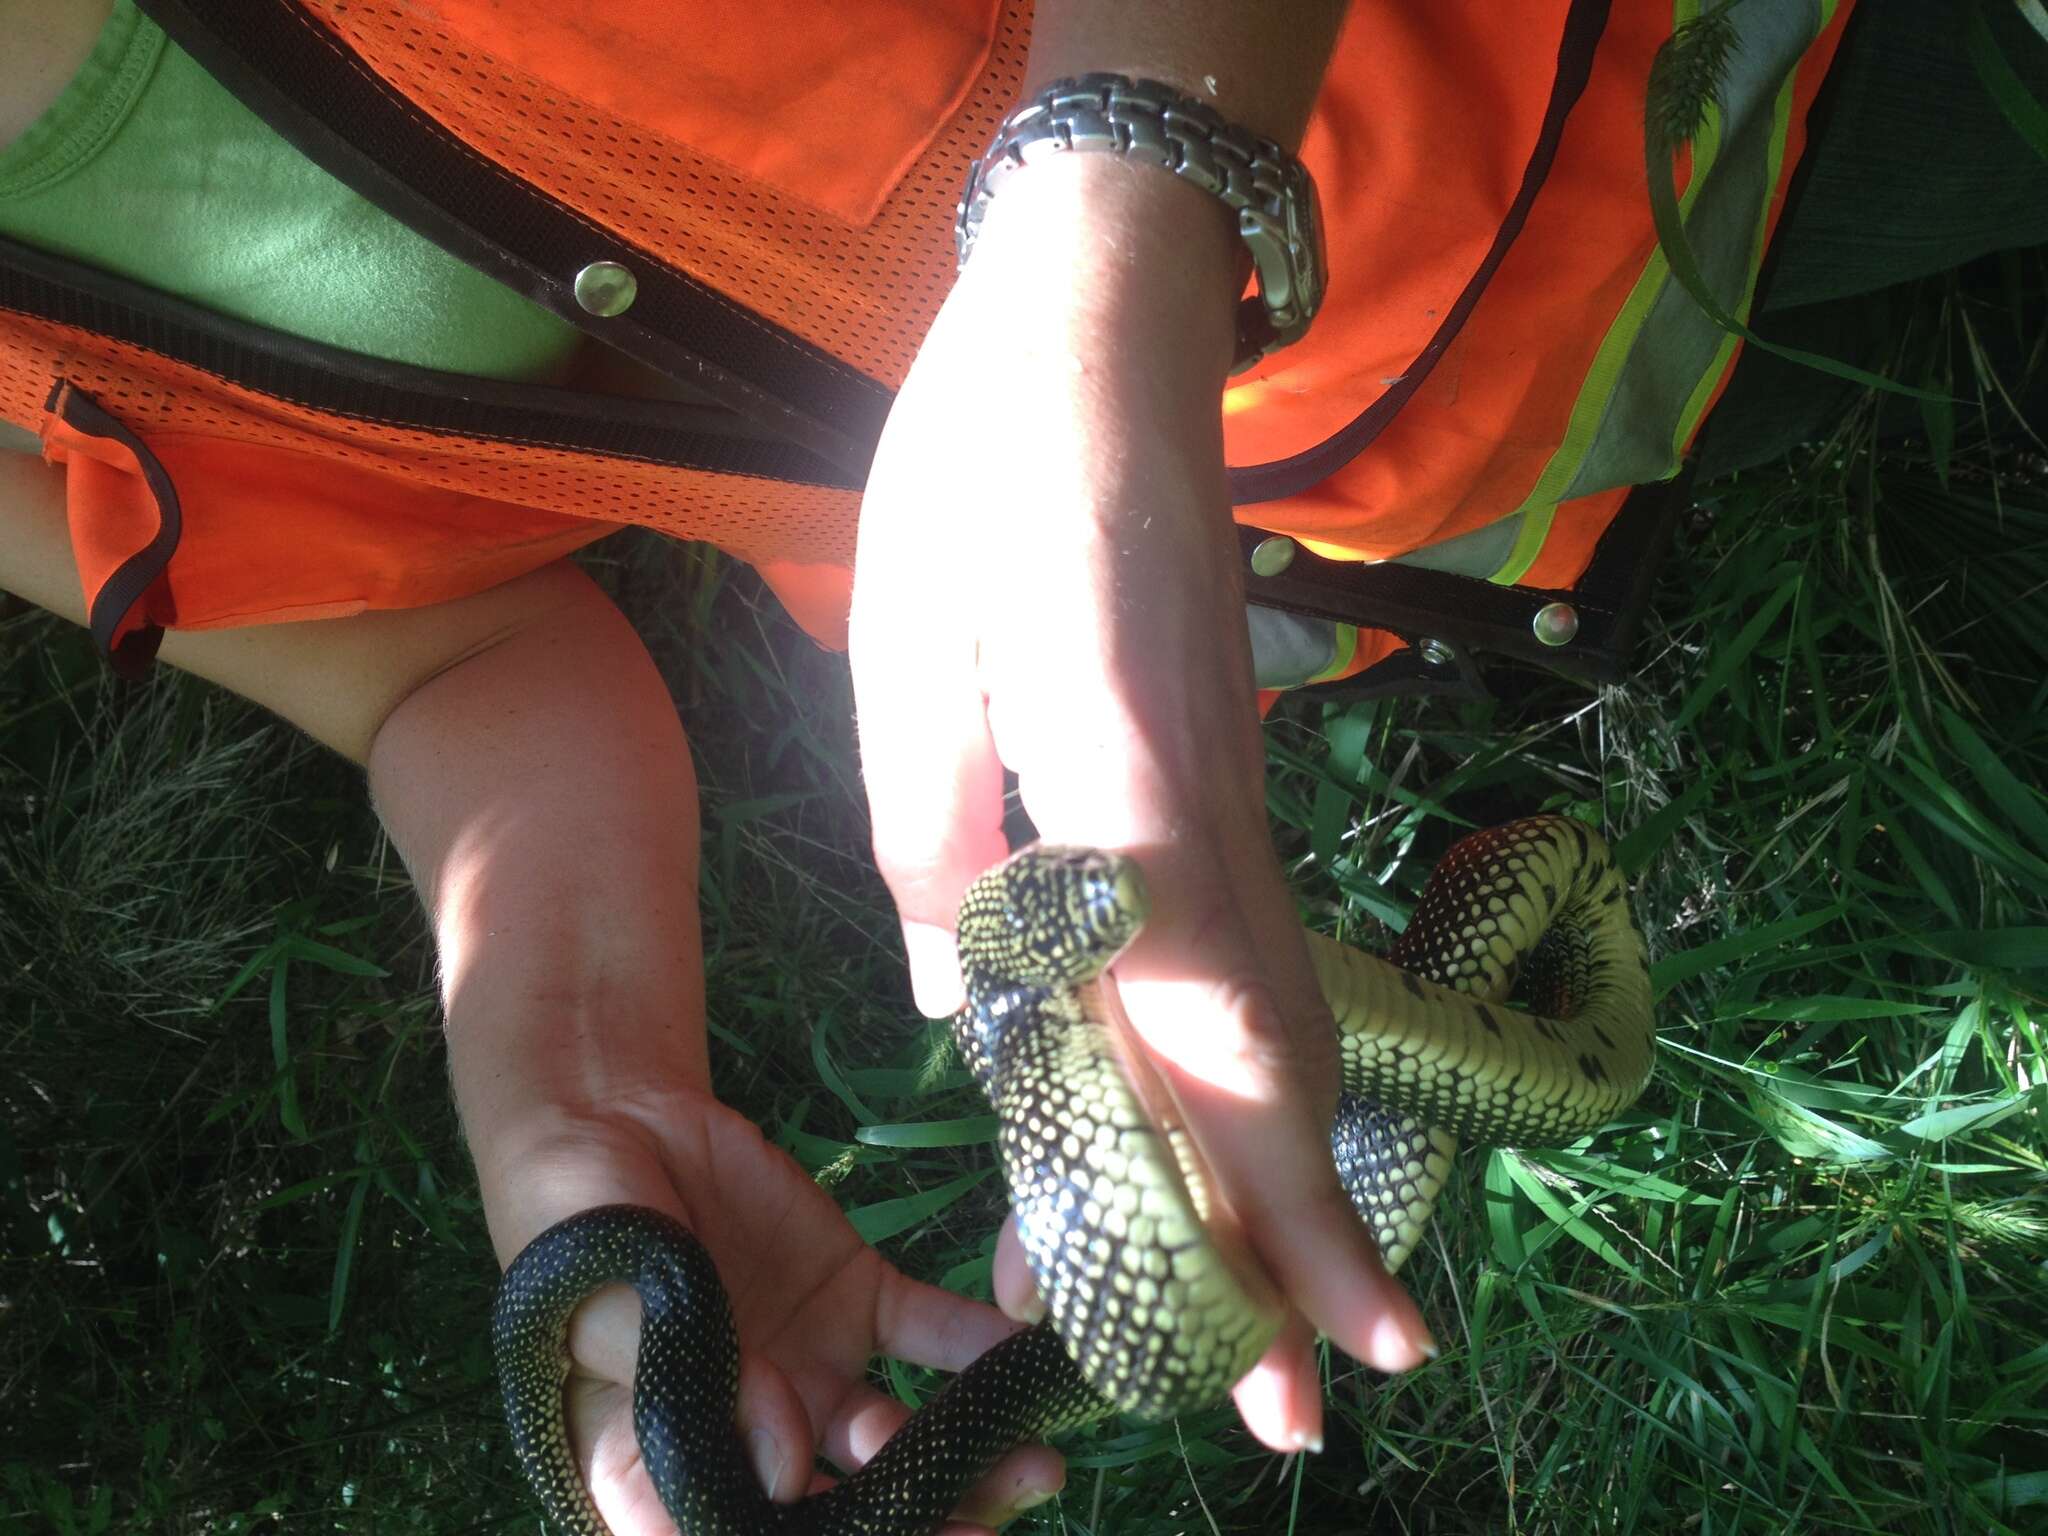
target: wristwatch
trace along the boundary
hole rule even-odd
[[[969,258],[989,201],[1012,174],[1043,157],[1066,152],[1104,152],[1163,168],[1218,198],[1234,212],[1257,277],[1257,296],[1240,304],[1234,373],[1304,335],[1323,298],[1326,268],[1320,210],[1313,180],[1298,159],[1275,143],[1228,122],[1220,114],[1160,82],[1102,72],[1056,81],[1005,119],[986,155],[972,164],[956,217],[956,244],[961,265]]]

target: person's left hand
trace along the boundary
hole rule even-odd
[[[680,1219],[710,1251],[730,1299],[742,1350],[738,1429],[761,1482],[779,1502],[827,1485],[812,1474],[814,1453],[849,1471],[868,1460],[909,1416],[908,1408],[867,1383],[868,1362],[878,1353],[943,1370],[959,1370],[1016,1328],[993,1309],[906,1278],[860,1238],[828,1194],[750,1122],[705,1094],[672,1090],[626,1097],[587,1115],[557,1115],[525,1140],[512,1178],[484,1180],[494,1239],[504,1261],[556,1220],[592,1207],[621,1202],[651,1207]],[[570,1427],[587,1485],[615,1536],[669,1536],[673,1529],[641,1464],[631,1411],[640,1304],[628,1288],[612,1286],[578,1308],[568,1334],[573,1367],[566,1389]],[[987,1524],[950,1524],[947,1536],[978,1536],[1059,1489],[1064,1479],[1059,1456],[1040,1445],[1009,1454],[962,1503],[962,1518]]]

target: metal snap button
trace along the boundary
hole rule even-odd
[[[614,261],[596,261],[577,272],[573,285],[576,301],[583,310],[595,316],[612,317],[624,313],[633,303],[637,294],[637,281],[629,269]]]
[[[1293,539],[1275,534],[1263,540],[1254,547],[1249,557],[1253,573],[1262,577],[1274,577],[1286,570],[1293,560],[1298,547]]]
[[[1572,605],[1562,602],[1552,602],[1539,609],[1533,617],[1532,630],[1535,638],[1545,646],[1558,647],[1568,644],[1578,633],[1580,622],[1578,614]]]

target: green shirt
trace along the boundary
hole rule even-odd
[[[55,103],[0,158],[0,235],[173,294],[228,316],[373,357],[458,373],[521,380],[553,377],[582,339],[577,329],[443,251],[318,168],[230,95],[128,0],[119,0],[91,55]]]

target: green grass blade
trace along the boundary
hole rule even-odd
[[[932,1148],[987,1144],[996,1139],[1000,1126],[998,1118],[991,1113],[948,1120],[863,1126],[856,1131],[856,1139],[865,1145],[900,1148]]]
[[[1693,816],[1715,791],[1720,777],[1718,770],[1710,769],[1671,801],[1636,826],[1615,844],[1613,850],[1617,865],[1631,878],[1641,874],[1664,849],[1689,817]]]
[[[1972,1130],[1985,1130],[2030,1108],[2038,1114],[2048,1099],[2048,1091],[2036,1090],[2023,1094],[2006,1095],[1987,1102],[1954,1106],[1925,1113],[1899,1125],[1900,1133],[1931,1142],[1943,1141]]]
[[[1675,732],[1683,729],[1713,700],[1719,697],[1798,590],[1800,574],[1796,568],[1788,567],[1782,571],[1783,578],[1761,608],[1726,645],[1716,648],[1714,658],[1673,718],[1670,728]]]
[[[1760,927],[1668,956],[1651,967],[1653,994],[1661,999],[1679,984],[1739,960],[1767,954],[1841,917],[1846,909],[1838,903],[1813,912]]]
[[[1983,13],[1981,0],[1972,4],[1964,32],[1965,48],[1981,82],[2015,131],[2040,158],[2048,161],[2048,109],[2035,99],[2012,66]]]
[[[830,1017],[821,1016],[814,1024],[811,1034],[811,1060],[820,1081],[834,1094],[859,1121],[872,1123],[882,1120],[858,1095],[831,1057],[829,1038]]]
[[[328,1327],[330,1333],[338,1331],[348,1295],[350,1279],[366,1202],[372,1180],[366,1176],[355,1181],[341,1228],[330,1292]]]
[[[1936,1005],[1886,1001],[1881,999],[1824,995],[1762,1003],[1742,1009],[1742,1016],[1754,1020],[1843,1022],[1907,1017],[1940,1011]]]
[[[1787,360],[1871,389],[1921,400],[1946,400],[1948,396],[1904,385],[1829,357],[1773,343],[1757,335],[1719,302],[1699,268],[1686,230],[1675,180],[1675,144],[1658,133],[1647,119],[1644,140],[1647,181],[1654,228],[1673,277],[1711,322],[1755,347]]]
[[[850,1223],[865,1242],[875,1244],[898,1235],[948,1207],[996,1171],[991,1168],[965,1174],[920,1194],[875,1202],[847,1212]]]
[[[1913,936],[1915,943],[1933,953],[1977,967],[2020,973],[2048,974],[2048,926],[1923,933]]]
[[[278,1073],[279,1120],[284,1129],[298,1141],[307,1141],[308,1133],[300,1110],[295,1066],[289,1044],[287,993],[288,960],[280,954],[271,971],[268,1005],[268,1014],[273,1061]]]
[[[1519,1154],[1509,1151],[1500,1154],[1502,1164],[1517,1188],[1550,1219],[1552,1230],[1569,1236],[1638,1285],[1644,1283],[1640,1271],[1604,1236],[1583,1219],[1583,1214],[1593,1206],[1594,1196],[1582,1196],[1570,1208]]]
[[[2006,818],[2029,839],[2036,851],[2048,857],[2048,799],[2013,773],[1989,742],[1953,710],[1944,706],[1937,712],[1946,735],[1978,783]]]
[[[286,939],[283,949],[288,956],[338,973],[374,979],[386,978],[390,973],[384,968],[336,947],[296,934]]]
[[[1488,1154],[1483,1181],[1483,1198],[1495,1256],[1510,1273],[1518,1272],[1527,1264],[1529,1255],[1515,1215],[1517,1182],[1509,1164],[1510,1154],[1502,1149],[1495,1149]]]

